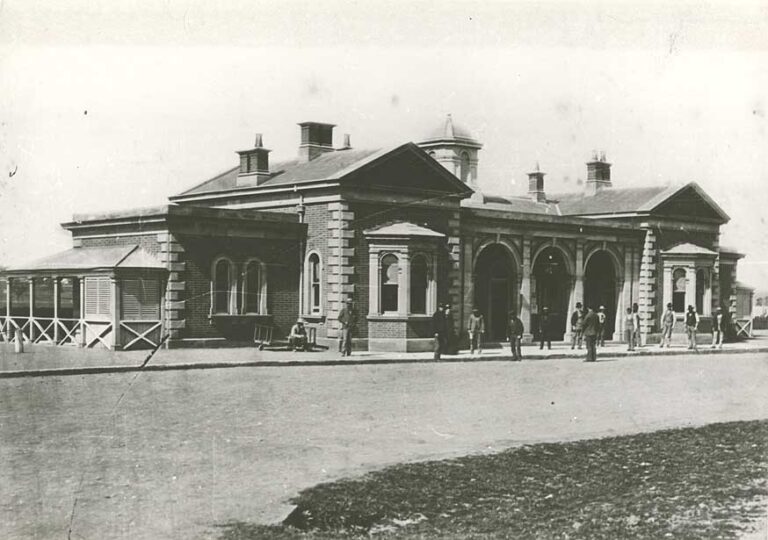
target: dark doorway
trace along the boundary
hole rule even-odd
[[[535,262],[533,270],[533,276],[535,284],[536,313],[532,315],[532,330],[536,339],[538,339],[538,317],[545,307],[549,308],[550,318],[550,336],[552,340],[562,340],[564,335],[571,284],[571,280],[561,251],[553,247],[549,247],[540,253]]]
[[[584,301],[585,307],[591,307],[597,312],[600,306],[605,306],[606,321],[604,331],[605,339],[612,339],[615,330],[616,310],[616,271],[614,263],[610,255],[604,251],[598,251],[589,258],[585,271],[584,284]]]
[[[515,264],[512,258],[505,247],[499,244],[494,244],[483,249],[476,262],[475,271],[474,304],[485,317],[486,333],[485,339],[492,341],[502,341],[506,339],[508,313],[516,309],[515,299],[516,294]]]

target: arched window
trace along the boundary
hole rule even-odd
[[[467,152],[462,152],[461,156],[460,169],[460,178],[463,182],[467,182],[469,178],[470,172],[470,161],[469,156]]]
[[[674,270],[672,278],[673,282],[673,296],[672,300],[673,306],[673,310],[677,313],[685,313],[685,302],[686,286],[687,282],[685,269],[678,268]]]
[[[214,263],[213,268],[212,291],[212,313],[217,314],[231,314],[235,312],[234,305],[233,291],[234,277],[233,265],[231,261],[225,258],[218,258]]]
[[[399,279],[399,262],[397,256],[390,254],[386,254],[381,260],[380,290],[381,306],[381,311],[385,313],[398,311]]]
[[[306,303],[305,310],[308,314],[320,314],[322,311],[321,297],[322,299],[322,269],[320,256],[316,251],[309,254],[305,268],[305,299]]]
[[[427,314],[427,298],[430,278],[429,271],[429,267],[425,256],[417,256],[412,259],[411,266],[410,293],[410,312],[413,314]]]
[[[266,283],[266,269],[261,261],[257,259],[251,259],[244,265],[242,292],[241,309],[243,313],[258,314],[266,314],[267,310]]]

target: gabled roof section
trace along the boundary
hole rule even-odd
[[[723,224],[731,219],[706,193],[696,182],[672,186],[655,186],[623,189],[613,188],[604,189],[593,195],[582,193],[570,193],[555,195],[549,198],[557,202],[561,215],[601,216],[606,218],[617,214],[660,215],[668,215],[674,217],[687,217],[711,219]]]
[[[681,256],[686,255],[699,256],[704,255],[713,257],[717,256],[717,253],[709,249],[690,243],[681,243],[661,252],[665,255],[676,255]]]
[[[308,162],[293,160],[278,163],[271,167],[271,177],[259,186],[237,187],[238,167],[233,168],[178,195],[171,197],[171,200],[192,196],[234,191],[267,189],[274,187],[326,181],[349,182],[354,181],[384,187],[471,194],[472,190],[413,143],[407,143],[393,148],[374,150],[358,150],[354,149],[340,150],[325,153]]]
[[[62,271],[82,271],[100,269],[131,268],[139,268],[164,269],[165,267],[157,258],[137,245],[127,245],[129,246],[106,247],[88,247],[74,248],[39,259],[26,264],[10,267],[7,272]]]
[[[557,205],[546,202],[539,202],[534,200],[529,197],[517,196],[503,197],[505,196],[483,194],[483,202],[475,201],[471,199],[466,199],[462,201],[462,207],[506,211],[542,215],[551,215],[555,216],[559,215]]]
[[[365,236],[372,237],[426,237],[441,238],[446,235],[425,227],[409,222],[401,221],[387,224],[372,228],[364,231]]]
[[[588,195],[583,192],[565,193],[548,196],[552,201],[556,201],[562,215],[595,215],[635,213],[666,191],[668,188],[664,186],[655,186],[653,187],[627,188],[609,188],[603,189],[593,195]]]

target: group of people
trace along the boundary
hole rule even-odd
[[[571,327],[571,349],[577,348],[582,349],[582,343],[586,342],[587,336],[595,336],[595,346],[605,346],[605,333],[606,315],[604,306],[600,306],[596,313],[591,307],[585,310],[580,302],[577,301],[575,310],[571,315],[570,323]],[[544,306],[543,314],[540,318],[540,331],[541,339],[540,348],[543,348],[545,337],[549,348],[551,348],[550,324],[548,308]],[[589,328],[587,328],[587,315],[592,312],[596,317],[589,319]]]
[[[458,337],[455,330],[450,304],[439,304],[432,318],[434,334],[434,359],[439,360],[442,354],[458,354]],[[467,321],[467,328],[469,337],[470,355],[482,354],[483,339],[486,332],[484,316],[476,306],[471,312]],[[524,332],[524,326],[522,321],[515,312],[510,312],[507,322],[507,339],[510,344],[511,353],[514,361],[522,360],[521,344]]]
[[[591,306],[585,310],[579,301],[570,319],[571,333],[571,349],[581,349],[584,342],[587,350],[587,362],[596,361],[596,347],[605,345],[605,330],[607,317],[604,306],[600,306],[596,313]],[[442,354],[457,354],[459,340],[455,330],[454,320],[450,304],[439,304],[432,317],[434,340],[433,350],[435,359],[439,360]],[[342,356],[350,356],[352,347],[352,332],[355,320],[352,300],[348,298],[338,317],[340,329],[339,338],[339,351]],[[474,307],[467,321],[471,355],[481,354],[485,329],[485,320],[479,309]],[[624,323],[624,337],[630,352],[640,345],[640,324],[639,307],[636,302],[631,308],[627,308]],[[521,344],[524,332],[524,324],[515,312],[510,312],[507,321],[507,336],[513,360],[522,360]],[[309,350],[307,330],[302,319],[298,319],[291,329],[289,336],[289,348],[294,351]],[[694,307],[689,304],[684,319],[689,350],[697,350],[697,334],[700,318]],[[546,345],[551,350],[552,330],[552,318],[547,307],[543,307],[538,319],[540,350]],[[668,303],[660,321],[661,333],[661,348],[670,346],[675,319],[672,303]],[[713,321],[712,348],[722,348],[726,325],[726,319],[721,308],[717,308]]]
[[[342,356],[351,356],[352,344],[352,334],[355,318],[352,299],[347,299],[337,318],[339,325],[339,351]],[[292,327],[288,337],[289,349],[293,351],[308,351],[310,347],[307,331],[303,319],[299,318]]]

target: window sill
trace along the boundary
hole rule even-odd
[[[367,320],[372,321],[417,321],[430,320],[432,316],[424,314],[417,314],[403,315],[395,313],[393,314],[370,314],[367,316]]]
[[[303,314],[298,317],[302,318],[306,322],[312,323],[321,324],[326,322],[326,316],[323,314]]]

